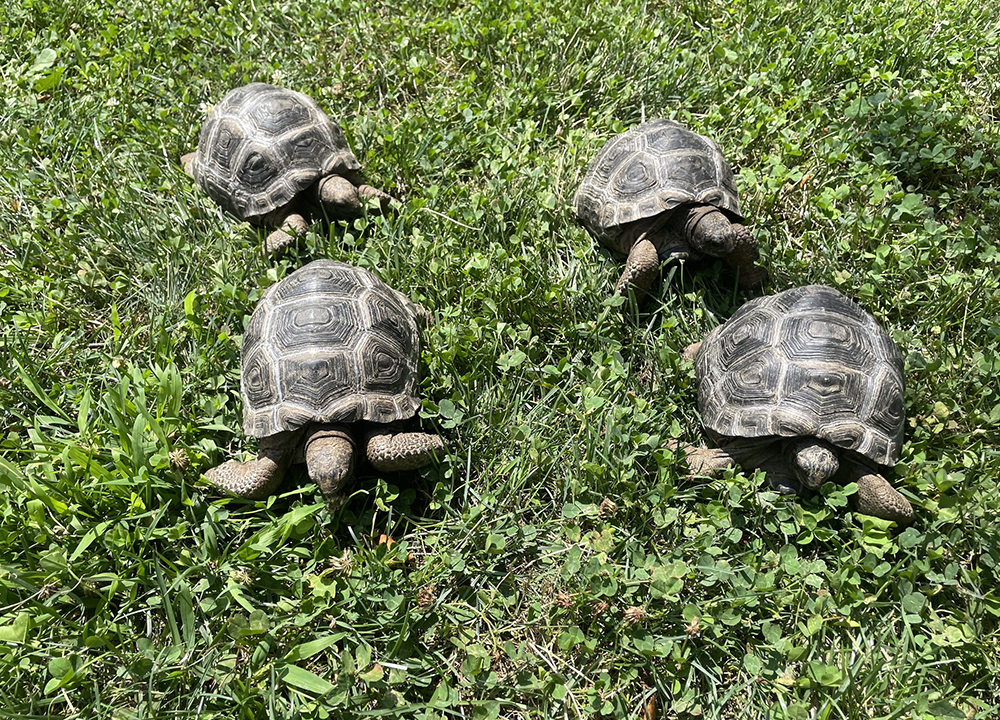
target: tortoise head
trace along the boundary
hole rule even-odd
[[[801,483],[807,488],[816,489],[836,475],[840,467],[840,461],[837,449],[825,441],[809,437],[799,437],[787,442],[784,450],[786,458]]]
[[[713,257],[725,257],[732,253],[737,239],[735,230],[729,219],[719,210],[711,206],[694,207],[689,213],[685,223],[685,236],[689,243],[697,250]]]

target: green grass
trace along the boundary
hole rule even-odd
[[[1000,715],[1000,432],[1000,169],[1000,42],[994,2],[712,0],[674,3],[407,2],[117,3],[20,0],[0,7],[0,408],[0,716],[21,718],[630,717],[655,695],[661,718],[985,718]],[[587,164],[607,137],[647,117],[670,116],[716,137],[738,169],[742,198],[777,290],[814,281],[832,285],[871,309],[906,356],[908,430],[892,480],[916,506],[917,521],[905,532],[848,511],[840,489],[803,503],[760,491],[761,477],[732,473],[710,484],[687,483],[668,442],[700,438],[693,370],[678,354],[745,301],[723,267],[673,269],[650,303],[626,322],[608,296],[620,270],[575,223],[569,202]],[[333,517],[301,472],[265,503],[219,499],[199,476],[208,466],[254,448],[241,434],[238,371],[242,326],[265,287],[317,256],[363,265],[434,311],[438,322],[425,334],[424,419],[450,437],[450,456],[416,476],[358,478],[352,500]],[[263,256],[258,235],[224,215],[182,174],[177,159],[194,145],[206,105],[251,80],[270,80],[308,92],[339,120],[373,181],[406,200],[400,215],[312,230],[296,252],[276,265]]]

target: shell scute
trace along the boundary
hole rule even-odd
[[[310,297],[301,297],[292,302],[286,302],[275,308],[270,342],[276,353],[283,354],[301,351],[323,353],[326,348],[338,346],[353,346],[361,332],[361,314],[356,302],[350,299],[344,299],[337,302],[316,302]]]
[[[329,408],[340,398],[353,391],[357,384],[357,380],[353,365],[353,358],[349,353],[342,351],[315,352],[315,351],[287,357],[282,356],[278,362],[278,371],[281,378],[284,401],[303,408]]]

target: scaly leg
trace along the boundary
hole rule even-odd
[[[258,457],[255,461],[241,462],[231,460],[209,470],[205,474],[206,479],[212,484],[226,492],[247,499],[263,499],[273,493],[281,482],[284,472],[292,460],[295,438],[289,432],[261,439]]]
[[[267,253],[279,257],[289,248],[295,244],[297,236],[305,235],[308,225],[303,215],[296,213],[289,213],[281,222],[278,228],[268,235],[265,246]]]
[[[745,289],[759,287],[768,281],[768,272],[757,264],[759,260],[759,253],[757,241],[746,227],[739,223],[733,223],[736,239],[732,251],[726,259],[738,274],[740,287]]]
[[[356,185],[347,178],[337,175],[332,175],[321,179],[318,183],[316,189],[318,202],[325,210],[330,217],[336,219],[348,219],[362,216],[364,204],[370,200],[378,200],[381,212],[388,212],[395,201],[387,194],[367,184]]]
[[[363,184],[357,187],[358,195],[362,202],[377,200],[379,204],[380,210],[383,214],[390,212],[394,204],[399,204],[397,200],[383,191],[367,184]]]
[[[682,358],[689,362],[694,362],[699,351],[702,345],[702,341],[700,341],[687,346],[682,352]]]
[[[780,454],[776,454],[775,444],[751,438],[729,441],[724,449],[677,445],[686,452],[690,476],[699,475],[718,478],[726,467],[741,467],[747,474],[758,468],[765,473],[768,484],[780,494],[801,494],[801,488],[788,464]]]
[[[180,161],[184,172],[193,178],[194,177],[193,170],[194,160],[196,156],[196,152],[191,152],[181,156]]]
[[[659,259],[655,246],[643,234],[635,243],[631,249],[622,274],[616,285],[615,290],[616,295],[627,295],[630,287],[635,291],[636,296],[639,300],[652,286],[656,278],[659,267]]]
[[[440,457],[444,453],[445,443],[439,435],[420,432],[401,432],[391,427],[385,427],[369,432],[366,444],[366,455],[372,466],[381,471],[390,472],[412,470],[428,465],[436,456]]]
[[[690,445],[681,445],[677,448],[686,453],[686,461],[691,475],[705,475],[711,477],[721,476],[723,470],[730,467],[736,467],[739,463],[734,457],[724,450],[716,448],[698,447]]]
[[[856,509],[860,513],[896,522],[901,526],[907,526],[912,522],[914,515],[913,508],[903,495],[893,488],[883,476],[858,463],[851,463],[847,470],[846,482],[855,482],[858,486],[855,502]]]

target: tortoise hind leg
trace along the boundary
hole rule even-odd
[[[230,494],[247,499],[262,499],[272,494],[280,484],[284,474],[293,457],[294,438],[284,433],[262,439],[257,459],[253,461],[241,462],[231,460],[209,470],[203,474],[211,484]]]
[[[702,345],[702,340],[687,346],[681,353],[682,357],[685,361],[694,362]]]
[[[191,152],[181,156],[180,161],[183,169],[186,174],[193,178],[194,177],[193,170],[194,160],[197,152]]]
[[[373,467],[380,471],[391,472],[413,470],[429,464],[435,457],[439,457],[443,454],[445,446],[443,439],[438,435],[420,432],[402,432],[392,427],[382,427],[369,432],[366,442],[366,456]]]

